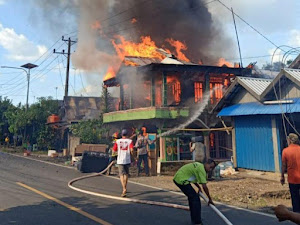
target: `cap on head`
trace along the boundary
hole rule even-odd
[[[294,143],[298,143],[299,140],[298,135],[294,133],[290,133],[288,136],[288,140],[289,139],[291,143],[296,144]]]
[[[127,129],[123,129],[122,132],[122,136],[127,136],[128,134],[128,133]]]

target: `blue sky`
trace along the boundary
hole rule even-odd
[[[31,0],[27,1],[17,0],[0,0],[0,66],[14,66],[18,67],[30,61],[40,66],[32,71],[29,103],[33,103],[38,97],[45,96],[52,96],[56,99],[56,89],[58,99],[62,99],[64,92],[66,57],[59,55],[52,54],[52,44],[58,50],[67,49],[67,46],[60,40],[62,35],[69,33],[77,29],[77,25],[74,19],[69,19],[68,8],[60,8],[60,4],[57,5],[58,9],[46,13],[37,7],[35,7],[38,0]],[[271,40],[278,45],[289,45],[293,47],[300,47],[300,0],[222,0],[227,5],[233,8],[235,12]],[[247,25],[237,18],[237,25],[244,61],[244,65],[257,61],[259,66],[270,61],[270,57],[258,57],[272,54],[275,47],[255,32]],[[24,103],[26,98],[26,74],[20,70],[6,69],[1,68],[0,71],[0,95],[7,96],[16,104],[20,102]],[[72,65],[70,80],[69,95],[95,96],[100,94],[103,73],[90,73],[77,69],[75,70]],[[217,2],[209,4],[209,11],[212,13],[215,23],[224,27],[226,34],[235,41],[235,36],[231,13]],[[47,13],[54,14],[62,20],[50,27],[47,20]],[[232,51],[236,57],[228,60],[233,61],[238,61],[238,56],[237,47],[234,45]],[[76,50],[77,44],[71,47],[74,52]],[[72,38],[76,39],[76,33],[72,33]],[[255,57],[250,59],[245,59],[248,57]]]

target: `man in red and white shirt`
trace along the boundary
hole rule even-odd
[[[117,140],[114,145],[113,150],[113,151],[118,152],[117,164],[119,169],[120,180],[122,185],[123,190],[121,195],[122,197],[126,197],[127,189],[127,185],[129,172],[129,168],[131,163],[131,154],[133,151],[133,143],[131,139],[127,138],[128,134],[128,130],[124,129],[122,131],[122,138]]]

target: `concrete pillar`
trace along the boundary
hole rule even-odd
[[[160,161],[165,161],[165,139],[164,137],[160,137],[159,139],[160,149],[159,147],[160,151]]]
[[[274,160],[275,172],[280,172],[280,167],[279,160],[282,160],[279,157],[278,140],[277,131],[277,127],[276,120],[274,116],[272,116],[272,136],[273,146]]]

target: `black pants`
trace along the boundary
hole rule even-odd
[[[293,209],[293,213],[294,212],[300,213],[300,184],[293,184],[289,183],[289,187],[291,195]]]
[[[191,185],[192,184],[183,185],[177,184],[174,180],[174,182],[188,198],[189,206],[190,210],[191,220],[193,223],[198,224],[202,223],[201,214],[201,204],[199,196]]]
[[[145,172],[148,176],[149,175],[149,171],[148,158],[148,154],[144,154],[142,155],[138,155],[138,163],[137,161],[138,173],[142,172],[141,171],[141,165],[142,161],[144,162],[144,166]]]

